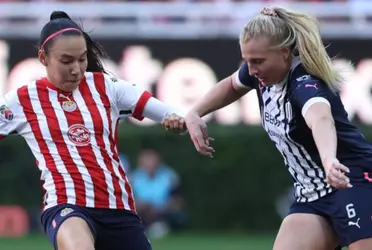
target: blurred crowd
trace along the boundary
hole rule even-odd
[[[136,202],[136,209],[144,224],[147,232],[152,238],[162,238],[170,232],[183,229],[187,222],[186,209],[186,205],[181,187],[180,175],[170,166],[163,162],[160,152],[150,148],[144,148],[139,153],[136,165],[132,168],[128,159],[124,153],[120,153],[120,158],[126,173],[129,177],[133,190]]]

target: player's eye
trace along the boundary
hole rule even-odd
[[[253,59],[249,62],[252,64],[261,64],[266,60],[262,59]]]
[[[71,63],[71,61],[67,60],[61,60],[61,63],[67,65]]]

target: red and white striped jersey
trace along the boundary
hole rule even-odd
[[[33,82],[7,94],[0,101],[0,133],[2,137],[12,133],[16,133],[24,137],[36,158],[38,167],[41,171],[41,181],[45,192],[44,203],[44,209],[66,203],[87,207],[135,210],[135,206],[131,187],[119,159],[116,138],[118,119],[121,112],[131,113],[133,117],[139,120],[143,119],[142,112],[146,103],[150,99],[151,94],[129,83],[101,73],[87,73],[77,89],[70,93],[66,93],[58,89],[45,78]]]

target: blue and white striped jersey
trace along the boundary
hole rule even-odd
[[[240,85],[256,89],[262,117],[262,125],[284,158],[284,162],[293,178],[297,202],[308,202],[316,200],[333,191],[332,187],[326,183],[325,172],[322,166],[319,154],[312,136],[312,132],[308,127],[303,116],[311,105],[317,102],[323,102],[330,105],[335,123],[338,138],[337,157],[340,162],[350,168],[351,173],[349,175],[351,182],[366,182],[363,174],[372,172],[372,146],[349,120],[339,95],[333,92],[318,78],[306,72],[298,57],[295,57],[290,71],[286,79],[280,83],[269,87],[262,86],[258,79],[249,75],[247,63],[243,64],[236,74],[236,82]]]

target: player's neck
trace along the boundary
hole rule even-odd
[[[45,84],[50,88],[57,91],[58,92],[63,94],[66,95],[70,94],[71,92],[63,90],[62,88],[53,82],[55,82],[50,76],[46,76],[45,80]]]

